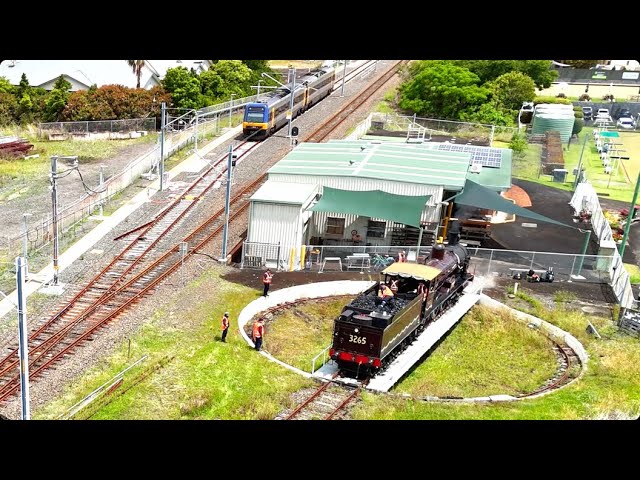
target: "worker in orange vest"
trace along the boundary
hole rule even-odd
[[[263,294],[264,297],[267,297],[268,295],[269,288],[271,284],[273,276],[270,269],[268,269],[264,272],[263,277],[263,279],[262,279],[264,287]]]
[[[379,288],[378,297],[381,298],[381,307],[383,308],[385,307],[387,302],[394,297],[394,294],[392,290],[385,283],[381,283]]]
[[[258,318],[253,324],[252,337],[255,346],[255,350],[258,351],[261,349],[264,333],[264,324],[262,318]]]
[[[226,338],[229,327],[229,312],[225,312],[222,318],[222,330],[221,341],[226,343]]]

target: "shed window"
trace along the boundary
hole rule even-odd
[[[326,233],[331,234],[344,235],[345,219],[343,218],[327,217],[327,226]]]
[[[384,238],[386,229],[386,222],[374,221],[369,220],[367,228],[367,237]]]

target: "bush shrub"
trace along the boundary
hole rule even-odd
[[[567,98],[565,94],[564,93],[560,93],[555,96],[558,98]]]
[[[611,101],[611,102],[615,101],[615,98],[613,94],[608,94],[602,97],[603,102],[604,101]]]
[[[580,95],[579,100],[580,101],[591,101],[591,97],[588,94],[584,93],[585,94]]]
[[[566,104],[568,105],[573,103],[568,99],[549,96],[536,96],[533,101],[535,105],[544,103],[551,104]]]

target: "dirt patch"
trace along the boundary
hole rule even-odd
[[[294,271],[292,272],[274,272],[270,292],[298,285],[320,282],[343,280],[355,280],[359,281],[366,280],[378,280],[378,275],[365,273],[361,274],[358,272],[324,272],[320,274],[315,271]],[[263,270],[241,269],[235,269],[221,276],[224,280],[242,285],[262,291],[263,287],[262,280]]]

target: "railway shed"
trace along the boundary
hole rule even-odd
[[[412,144],[371,140],[301,143],[268,171],[268,181],[252,198],[247,240],[243,257],[250,256],[249,262],[267,264],[266,258],[299,266],[303,265],[299,250],[304,245],[345,246],[401,246],[421,244],[430,246],[438,233],[442,217],[451,216],[452,202],[445,201],[461,192],[467,179],[471,178],[499,194],[511,188],[511,150],[442,143]],[[252,244],[258,242],[282,247],[277,254],[261,245],[259,253]],[[254,254],[247,253],[253,248]]]

